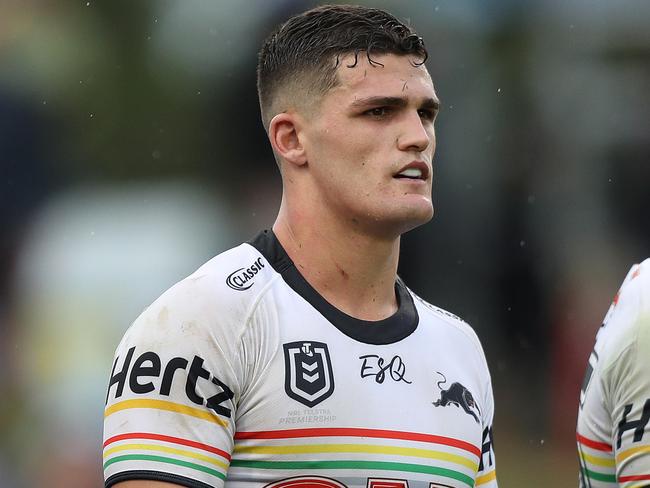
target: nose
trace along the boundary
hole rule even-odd
[[[423,152],[431,145],[435,145],[435,134],[433,124],[422,119],[418,113],[414,112],[408,116],[404,122],[403,126],[397,141],[398,148],[403,151],[412,151]]]

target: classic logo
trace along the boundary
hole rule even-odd
[[[285,374],[285,390],[288,396],[309,407],[313,407],[330,396],[334,390],[334,380],[332,366],[327,346],[325,343],[310,341],[298,341],[284,344]]]
[[[243,291],[251,288],[254,284],[253,278],[264,266],[263,258],[259,257],[249,268],[240,268],[231,273],[226,279],[226,284],[232,289],[238,291]]]
[[[441,398],[437,401],[433,402],[433,405],[437,407],[441,406],[445,407],[452,404],[463,409],[466,413],[474,418],[477,423],[479,423],[479,419],[476,413],[480,414],[480,411],[470,391],[460,383],[456,382],[452,383],[448,390],[444,390],[441,385],[447,382],[445,375],[440,372],[436,372],[444,378],[436,384],[441,391]]]

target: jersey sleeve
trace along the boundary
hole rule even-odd
[[[481,417],[483,429],[481,447],[481,453],[475,485],[478,488],[497,488],[496,467],[496,462],[494,450],[493,431],[494,409],[494,400],[491,380],[487,363],[481,349],[483,357],[485,372],[487,376],[483,403],[484,407]]]
[[[581,487],[633,487],[650,486],[650,307],[650,260],[634,266],[628,274],[607,313],[597,337],[595,348],[590,357],[581,394],[577,436],[579,454]]]
[[[118,482],[136,479],[164,481],[195,488],[223,487],[233,446],[234,418],[245,372],[239,360],[240,322],[245,321],[245,313],[232,304],[220,302],[219,296],[210,289],[207,277],[193,276],[175,285],[150,306],[130,327],[116,350],[108,387],[104,417],[104,442],[103,461],[105,486],[109,487]]]
[[[605,378],[613,428],[612,445],[616,463],[616,475],[620,487],[650,486],[650,262],[646,261],[643,265],[639,266],[629,283],[621,292],[619,299],[621,307],[621,316],[613,316],[611,320],[622,320],[629,321],[629,331],[621,339],[620,355],[614,358]]]

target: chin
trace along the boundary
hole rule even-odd
[[[419,202],[418,205],[401,206],[388,212],[384,209],[383,215],[378,216],[375,220],[387,237],[395,237],[414,229],[430,221],[435,213],[431,203]]]

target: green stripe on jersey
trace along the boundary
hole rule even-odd
[[[612,474],[608,474],[600,473],[586,469],[585,468],[586,475],[591,479],[598,481],[608,482],[612,483],[616,483],[616,475]]]
[[[177,465],[193,469],[207,473],[217,477],[225,481],[226,477],[222,472],[201,465],[176,459],[153,455],[137,454],[133,454],[131,455],[127,455],[117,456],[106,461],[103,466],[105,469],[112,464],[123,461],[141,460],[148,461],[154,461],[164,463]]]
[[[385,470],[411,472],[432,474],[455,479],[464,483],[471,487],[474,487],[474,479],[462,473],[444,468],[412,464],[392,462],[358,461],[350,461],[346,460],[336,461],[299,461],[295,462],[287,461],[264,461],[242,460],[233,459],[230,466],[234,467],[264,469],[301,469],[305,470],[314,469],[352,469]]]

